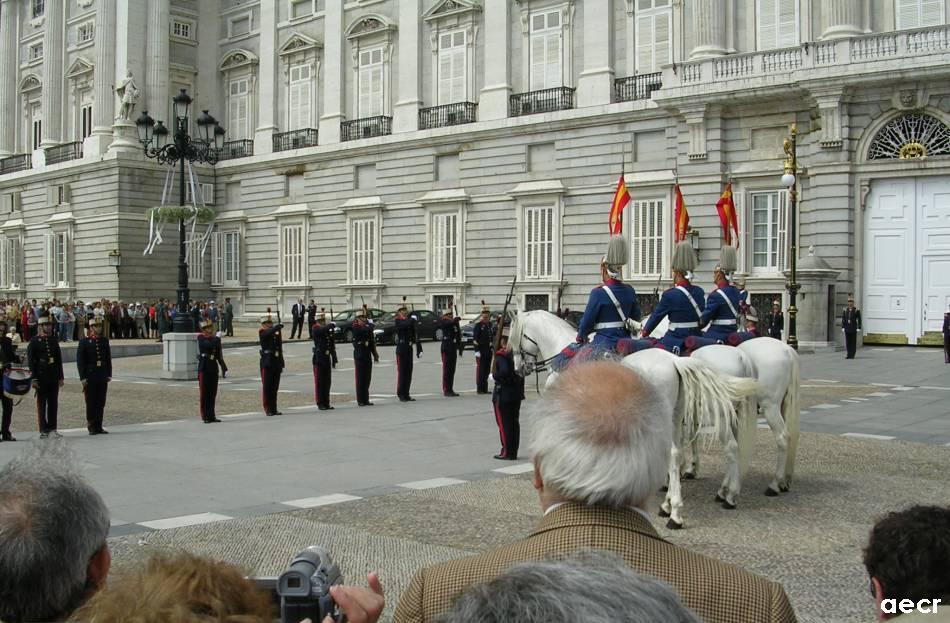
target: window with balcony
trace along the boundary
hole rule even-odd
[[[524,277],[531,279],[543,279],[553,277],[554,253],[554,206],[529,206],[524,208],[523,222],[524,232]]]
[[[900,30],[905,29],[913,29],[943,25],[945,21],[945,0],[895,0],[896,29]]]
[[[359,55],[358,88],[358,118],[364,118],[384,115],[384,81],[383,48],[378,48],[371,50],[361,51]]]
[[[279,230],[279,261],[280,281],[281,285],[305,285],[307,277],[305,259],[305,249],[306,241],[304,223],[298,222],[281,224]]]
[[[657,198],[634,201],[631,204],[631,221],[629,229],[631,238],[632,249],[631,258],[631,271],[634,276],[649,277],[655,277],[663,273],[663,262],[666,245],[664,216],[666,209],[666,200]]]
[[[637,0],[635,13],[636,29],[636,73],[645,74],[660,72],[663,65],[669,64],[672,59],[672,11],[671,0]]]
[[[38,150],[42,141],[42,116],[39,104],[35,104],[31,109],[31,118],[30,122],[31,130],[31,150]]]
[[[466,101],[467,97],[467,53],[466,34],[464,30],[439,34],[438,91],[438,103],[442,105]]]
[[[787,191],[756,192],[751,194],[752,207],[751,211],[752,265],[753,272],[766,273],[780,273],[786,269],[787,225]]]
[[[529,83],[529,90],[538,91],[563,86],[562,63],[563,43],[561,21],[561,11],[557,10],[532,13],[529,19],[530,26],[529,45],[530,60],[529,65],[530,78]]]
[[[377,217],[355,218],[350,221],[351,241],[351,247],[352,283],[374,283],[378,282],[377,269],[377,246],[378,242],[377,235]]]
[[[288,130],[298,130],[312,127],[313,78],[312,73],[312,68],[310,64],[301,64],[290,67],[288,93]]]
[[[80,108],[79,113],[80,119],[78,140],[83,140],[92,134],[93,121],[91,97],[91,92],[86,91],[83,95],[80,102]]]
[[[235,140],[248,139],[250,134],[249,121],[249,78],[240,78],[231,81],[229,85],[228,116],[228,124],[227,129],[230,139]]]
[[[757,0],[756,7],[758,50],[765,50],[796,46],[800,44],[799,22],[799,0]]]

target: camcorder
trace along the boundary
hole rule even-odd
[[[287,570],[275,577],[260,577],[250,578],[259,590],[270,592],[273,603],[279,608],[280,623],[298,623],[308,618],[314,623],[322,623],[327,616],[337,623],[342,623],[345,619],[330,594],[330,586],[343,584],[343,577],[338,566],[332,559],[326,550],[318,546],[311,546],[299,553],[293,560]]]

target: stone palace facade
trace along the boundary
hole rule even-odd
[[[739,213],[741,269],[761,313],[785,293],[792,217],[798,218],[800,340],[825,347],[838,340],[837,316],[851,291],[862,309],[869,341],[917,343],[939,329],[950,292],[950,0],[0,0],[0,296],[74,299],[175,297],[177,234],[171,225],[153,255],[142,255],[148,238],[147,209],[160,203],[166,171],[114,128],[118,105],[113,89],[131,73],[142,95],[135,107],[169,123],[172,96],[184,88],[195,98],[191,117],[208,108],[228,131],[220,163],[199,168],[202,196],[217,214],[209,245],[188,243],[192,295],[231,299],[245,318],[301,297],[338,310],[362,303],[391,310],[404,294],[417,307],[442,307],[451,297],[467,315],[476,313],[482,301],[499,308],[514,277],[519,308],[581,308],[597,279],[612,195],[622,167],[633,198],[623,221],[633,257],[627,274],[645,300],[668,285],[674,182],[682,187],[700,257],[699,284],[709,287],[720,244],[715,202],[730,179]],[[798,124],[799,204],[794,215],[782,185],[783,143],[792,122]]]

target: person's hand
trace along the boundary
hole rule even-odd
[[[81,384],[83,388],[86,388],[88,385],[88,380],[86,379],[81,379]]]
[[[481,355],[481,353],[480,351],[476,351],[474,356],[476,359],[480,359]]]
[[[382,585],[376,572],[368,574],[369,588],[345,586],[332,586],[329,592],[349,623],[376,623],[382,614],[385,604]],[[322,623],[332,623],[332,619],[328,616]]]
[[[222,370],[222,378],[227,378],[227,374],[228,370],[226,368]]]
[[[111,377],[107,377],[106,380],[107,384],[109,381],[110,383],[112,379]]]
[[[379,363],[379,358],[375,356],[374,357],[374,363]]]
[[[61,389],[64,385],[64,379],[59,379],[58,384]]]
[[[411,319],[415,321],[418,321],[418,319],[416,315],[414,314],[410,316]]]
[[[37,379],[33,379],[31,382],[31,387],[34,389],[38,389],[39,385],[39,381]]]

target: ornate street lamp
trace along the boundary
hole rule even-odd
[[[781,179],[782,185],[788,187],[788,196],[790,215],[789,239],[791,252],[790,259],[790,279],[786,285],[790,295],[789,318],[789,328],[787,344],[794,349],[798,351],[797,324],[796,320],[797,312],[797,293],[800,287],[797,281],[797,203],[798,197],[796,175],[798,171],[797,154],[797,124],[793,123],[790,128],[790,134],[784,141],[783,145],[786,158],[784,165],[785,172]]]
[[[175,133],[169,143],[169,131],[161,121],[155,121],[144,110],[136,121],[140,141],[143,145],[145,154],[149,158],[157,159],[160,164],[179,165],[179,207],[184,208],[186,200],[185,162],[215,164],[218,160],[218,151],[223,147],[225,131],[205,109],[196,121],[199,137],[193,138],[188,133],[188,114],[192,100],[184,88],[173,98],[175,121]],[[188,280],[188,267],[186,261],[186,239],[184,217],[179,217],[179,247],[177,301],[177,313],[174,320],[173,331],[177,333],[195,331],[187,307],[189,297]]]

